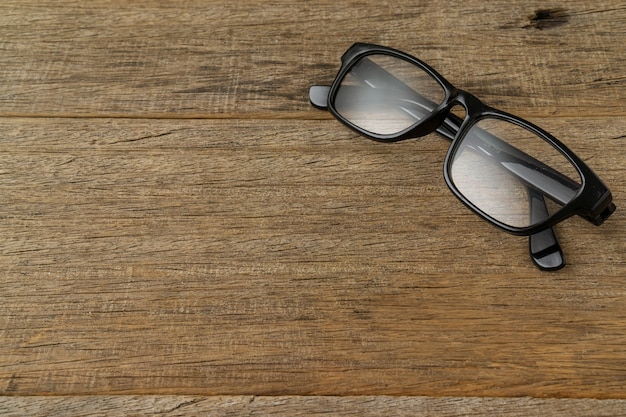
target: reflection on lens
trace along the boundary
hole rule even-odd
[[[462,138],[452,157],[452,162],[449,167],[449,174],[454,186],[477,208],[491,217],[509,226],[520,228],[532,226],[537,217],[531,216],[530,193],[539,192],[545,197],[550,215],[554,214],[574,198],[581,186],[581,179],[579,173],[569,160],[548,142],[534,133],[513,123],[493,118],[486,118],[479,121],[470,128]]]
[[[431,113],[443,100],[445,95],[443,87],[425,71],[414,64],[399,58],[380,54],[367,56],[358,61],[345,76],[336,92],[334,99],[335,108],[340,115],[355,125],[372,133],[384,135],[397,134],[416,124]]]

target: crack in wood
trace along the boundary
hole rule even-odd
[[[562,8],[552,8],[550,9],[537,9],[533,14],[528,16],[529,24],[523,27],[526,28],[532,28],[540,30],[556,28],[569,22],[569,18],[570,16],[566,9]]]

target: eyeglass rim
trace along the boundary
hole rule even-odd
[[[455,92],[456,88],[432,67],[419,59],[401,51],[388,47],[363,43],[356,43],[341,57],[342,65],[329,90],[327,107],[330,112],[335,118],[348,127],[373,140],[384,142],[395,142],[422,136],[427,133],[421,133],[422,128],[433,121],[434,116],[440,113],[443,109],[442,105],[448,102]],[[438,106],[431,114],[421,121],[410,126],[397,133],[391,134],[380,134],[366,130],[353,123],[342,115],[336,108],[335,101],[337,94],[342,82],[345,77],[359,61],[370,55],[385,55],[402,59],[421,68],[435,80],[440,84],[444,92],[444,96],[441,103]]]
[[[526,120],[511,114],[495,109],[484,110],[478,117],[467,117],[450,145],[444,160],[444,178],[447,185],[456,197],[469,208],[485,220],[514,235],[530,235],[550,227],[576,214],[576,210],[573,210],[584,191],[589,178],[595,174],[585,171],[583,162],[581,166],[575,158],[575,154],[571,153],[563,144],[546,131]],[[452,168],[454,161],[454,156],[469,131],[479,122],[488,119],[498,120],[513,124],[526,130],[544,140],[553,147],[571,163],[580,177],[581,183],[573,197],[559,209],[542,222],[528,226],[522,227],[513,226],[503,222],[490,215],[468,199],[458,188],[452,177]]]
[[[514,235],[530,235],[546,229],[574,215],[579,215],[596,225],[600,224],[614,212],[615,208],[610,191],[593,171],[569,148],[545,130],[522,118],[488,106],[478,98],[455,87],[432,67],[416,57],[396,49],[378,45],[363,43],[356,43],[341,57],[342,65],[330,88],[328,96],[328,109],[334,117],[348,127],[371,139],[386,142],[394,142],[422,136],[435,130],[431,127],[436,124],[441,125],[448,114],[450,109],[460,97],[467,100],[457,102],[466,108],[466,116],[451,143],[444,161],[444,174],[445,182],[456,197],[469,208],[486,221]],[[451,164],[450,160],[468,129],[480,120],[488,117],[499,118],[529,130],[544,139],[569,160],[578,172],[582,183],[576,196],[555,213],[542,222],[525,227],[515,227],[502,222],[490,216],[469,201],[458,189],[451,179],[450,170]],[[441,85],[444,91],[444,99],[427,117],[396,134],[377,134],[359,127],[340,114],[335,107],[335,98],[343,80],[356,63],[368,55],[386,55],[402,59],[416,65],[426,72]]]

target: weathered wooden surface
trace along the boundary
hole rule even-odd
[[[122,410],[124,415],[157,415],[167,417],[198,415],[223,416],[292,416],[296,415],[315,416],[351,416],[376,417],[383,415],[414,417],[439,416],[446,417],[483,416],[496,415],[506,417],[521,417],[536,416],[565,417],[593,416],[598,417],[622,417],[626,402],[622,400],[507,398],[450,398],[367,396],[349,397],[330,396],[314,397],[287,396],[283,397],[229,396],[200,397],[195,396],[81,396],[77,397],[44,397],[0,398],[0,411],[5,417],[38,416],[50,417],[76,415],[118,416]]]
[[[554,24],[532,27],[536,10],[549,9],[544,2],[502,0],[487,2],[475,0],[464,2],[407,1],[380,3],[327,1],[311,3],[246,1],[226,2],[191,1],[182,5],[178,1],[82,2],[5,1],[0,5],[2,48],[0,56],[0,115],[92,116],[97,115],[169,117],[293,117],[296,112],[312,113],[305,95],[312,82],[332,82],[342,54],[354,41],[367,41],[401,48],[427,61],[458,86],[472,91],[490,103],[523,115],[624,115],[625,32],[624,27],[625,5],[618,1],[570,1],[558,19],[543,19]]]
[[[2,399],[0,411],[26,407],[43,415],[57,405],[93,412],[93,401],[111,410],[131,404],[142,411],[173,409],[189,401],[229,414],[253,398],[236,395],[359,395],[454,396],[448,399],[367,397],[374,410],[436,410],[442,416],[497,406],[513,415],[558,415],[623,415],[626,402],[587,399],[626,399],[626,223],[621,202],[625,192],[625,6],[615,2],[569,2],[565,8],[548,11],[541,2],[296,3],[145,2],[2,2],[0,11],[0,393],[16,397]],[[441,171],[448,142],[435,136],[387,146],[357,137],[324,113],[310,108],[306,94],[311,83],[331,83],[342,52],[356,40],[387,44],[418,55],[455,83],[493,104],[544,126],[584,158],[612,189],[619,210],[600,229],[574,218],[557,227],[569,266],[556,273],[541,273],[529,262],[526,239],[503,234],[465,209],[446,188]],[[357,410],[368,408],[359,398],[269,397],[250,413],[285,414],[299,407],[311,416],[333,407]],[[226,395],[222,397],[142,397],[155,394]],[[91,396],[50,399],[31,397],[46,394]],[[578,398],[582,400],[530,400],[517,397]]]

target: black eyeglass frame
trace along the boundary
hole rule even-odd
[[[449,188],[460,201],[486,221],[513,235],[529,236],[549,228],[574,215],[579,215],[595,225],[601,225],[615,210],[611,193],[601,180],[583,161],[561,142],[545,130],[524,119],[489,106],[473,95],[455,87],[434,69],[422,61],[404,52],[391,48],[372,44],[356,43],[342,56],[342,65],[329,90],[327,108],[335,118],[351,129],[368,138],[383,142],[393,142],[425,136],[436,131],[455,118],[451,111],[454,106],[461,105],[467,114],[463,120],[457,118],[461,123],[444,160],[444,178]],[[576,195],[558,211],[540,222],[526,227],[517,227],[506,224],[492,217],[473,204],[458,190],[451,177],[452,158],[465,135],[473,125],[484,118],[493,118],[512,123],[529,131],[544,139],[569,160],[579,173],[582,183]],[[386,135],[373,133],[352,123],[338,112],[335,106],[335,98],[343,80],[356,63],[368,55],[386,55],[402,59],[419,67],[440,84],[444,91],[444,100],[428,116],[399,133]]]

